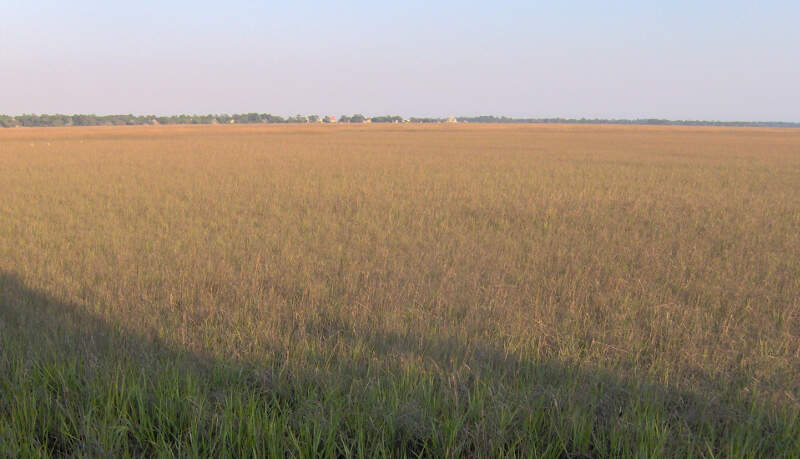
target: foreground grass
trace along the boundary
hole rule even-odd
[[[582,127],[572,129],[527,127],[348,128],[163,128],[9,131],[0,141],[0,449],[7,454],[104,455],[407,455],[658,456],[663,454],[722,456],[800,456],[800,134],[791,130]]]

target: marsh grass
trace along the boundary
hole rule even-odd
[[[687,128],[515,126],[356,127],[352,126],[15,129],[0,134],[0,448],[12,456],[28,454],[73,455],[432,456],[655,456],[666,455],[749,456],[800,455],[800,133],[794,130]]]

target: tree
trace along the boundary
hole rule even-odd
[[[385,115],[387,116],[377,116],[370,119],[374,123],[398,123],[403,121],[403,118],[399,116],[395,115],[391,116]]]
[[[0,126],[7,128],[9,127],[13,127],[17,126],[17,122],[13,117],[5,115],[0,115]]]

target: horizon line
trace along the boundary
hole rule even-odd
[[[364,115],[359,113],[341,116],[309,114],[298,114],[285,116],[254,112],[216,113],[194,114],[184,113],[165,115],[146,114],[138,115],[121,113],[100,115],[93,113],[25,113],[14,115],[0,114],[0,127],[62,127],[95,125],[99,123],[117,125],[133,125],[160,122],[168,124],[210,124],[221,122],[235,124],[254,124],[307,123],[323,122],[334,123],[340,122],[357,124],[367,122],[387,123],[398,122],[418,122],[505,123],[538,124],[607,124],[717,126],[788,127],[800,127],[800,122],[774,120],[746,121],[742,120],[728,121],[695,119],[635,118],[510,117],[505,115],[445,116]],[[355,117],[361,117],[356,121],[350,121]],[[89,119],[74,119],[82,116]],[[51,124],[59,120],[61,124]]]

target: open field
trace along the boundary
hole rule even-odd
[[[299,456],[326,455],[525,456],[800,455],[800,129],[502,125],[278,126],[250,126],[0,129],[0,456],[55,455]]]

